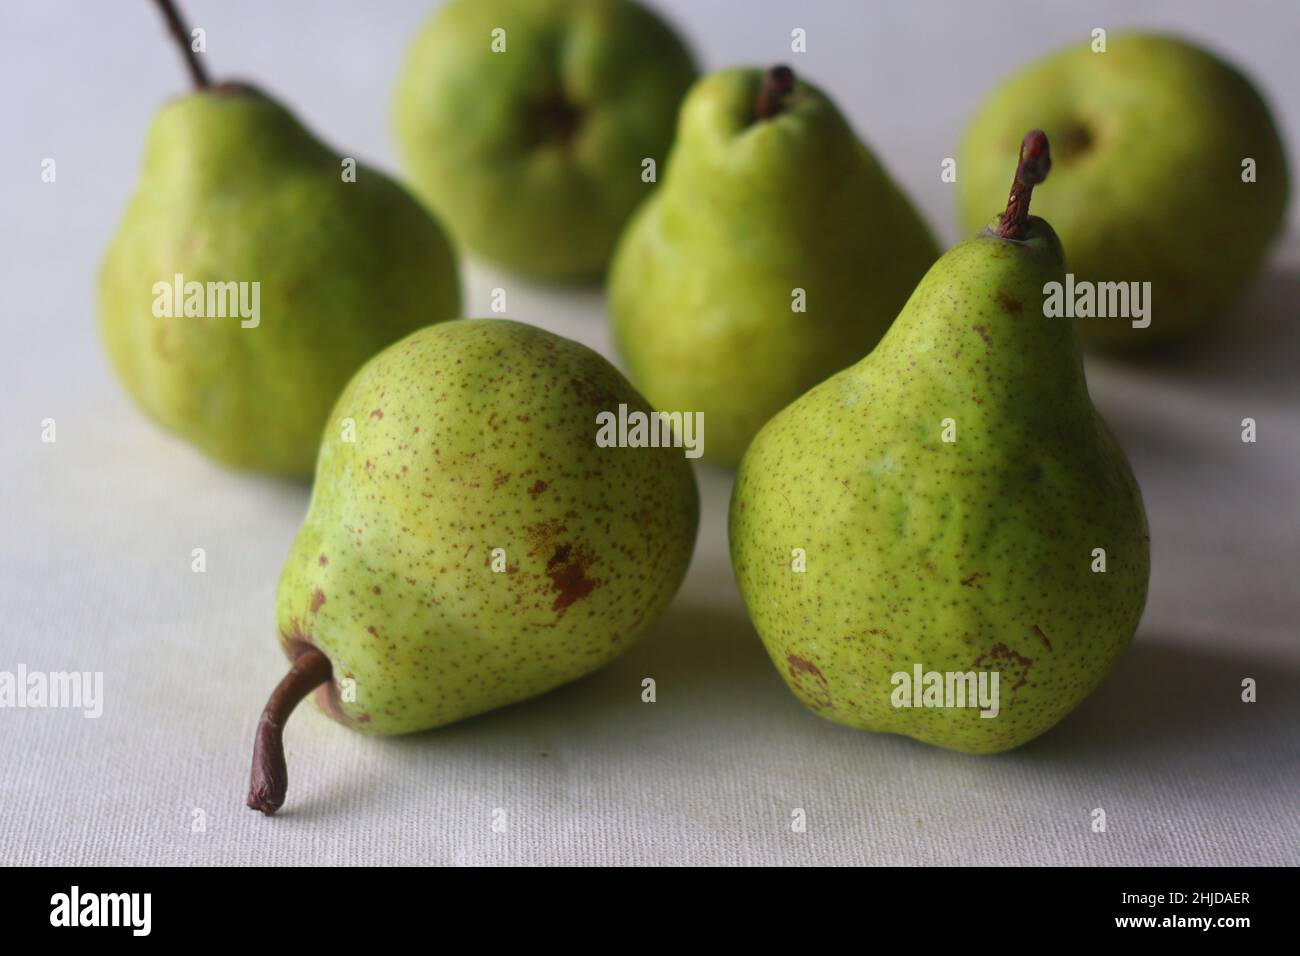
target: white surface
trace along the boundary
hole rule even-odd
[[[94,335],[92,277],[136,176],[144,130],[158,102],[184,89],[184,75],[147,2],[7,3],[0,49],[0,286],[4,291],[4,348],[0,350],[0,669],[104,671],[106,704],[98,721],[70,711],[0,710],[0,863],[886,863],[1300,863],[1300,656],[1297,652],[1300,399],[1296,370],[1300,244],[1293,240],[1233,319],[1199,347],[1144,368],[1089,362],[1092,394],[1128,451],[1145,493],[1154,545],[1150,603],[1136,643],[1101,689],[1051,734],[1007,756],[975,758],[832,726],[801,708],[765,657],[735,592],[724,545],[728,475],[701,468],[705,517],[689,579],[668,615],[625,657],[603,672],[541,699],[432,733],[392,741],[360,738],[305,707],[288,729],[291,788],[285,811],[269,821],[241,805],[258,709],[285,665],[273,637],[273,591],[281,562],[306,506],[307,489],[223,472],[145,422],[113,381]],[[1300,165],[1299,10],[1286,2],[793,4],[666,2],[708,67],[786,60],[791,26],[809,30],[809,54],[792,62],[835,94],[947,240],[957,239],[950,191],[937,172],[973,106],[1005,69],[1093,27],[1138,22],[1179,27],[1248,64],[1270,94]],[[189,2],[191,20],[206,27],[214,72],[256,78],[331,141],[392,169],[387,106],[399,55],[428,4]],[[484,313],[492,286],[510,289],[511,314],[609,351],[600,295],[545,292],[473,264],[467,268],[468,312]],[[1259,704],[1237,701],[1242,677],[1259,681]],[[1238,440],[1244,416],[1259,420],[1258,444]],[[658,680],[658,704],[639,702],[642,677]],[[58,184],[40,183],[39,162],[57,158]],[[190,572],[193,547],[207,548],[207,574]],[[1107,810],[1108,832],[1089,832],[1092,808]],[[39,441],[45,417],[57,419],[58,443]],[[790,832],[792,809],[807,811],[807,833]],[[494,809],[507,810],[507,833],[491,831]],[[194,809],[204,810],[207,832],[191,832]]]

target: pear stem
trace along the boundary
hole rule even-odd
[[[779,65],[771,68],[764,73],[760,90],[755,105],[755,114],[757,119],[767,119],[784,112],[788,95],[794,90],[795,78],[793,71],[787,66]]]
[[[201,90],[211,88],[211,83],[205,68],[200,61],[197,52],[192,48],[189,31],[183,22],[174,0],[155,0],[172,34],[180,45],[195,88]]]
[[[260,718],[255,738],[247,806],[268,815],[274,814],[284,803],[288,782],[283,743],[284,724],[297,704],[315,688],[330,680],[332,673],[330,661],[321,651],[313,647],[298,653],[289,671],[273,691]]]
[[[1029,217],[1029,206],[1033,188],[1045,180],[1051,167],[1050,149],[1046,134],[1041,130],[1034,129],[1025,134],[1021,144],[1018,162],[1006,209],[993,233],[1004,239],[1020,240],[1023,236],[1024,227]]]

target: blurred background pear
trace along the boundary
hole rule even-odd
[[[422,205],[388,177],[366,166],[349,162],[314,137],[287,108],[253,87],[233,82],[212,86],[191,53],[189,60],[199,89],[164,105],[150,127],[138,187],[104,256],[99,279],[99,324],[107,352],[124,387],[149,416],[227,467],[290,476],[310,476],[328,411],[353,372],[372,355],[417,328],[458,315],[461,301],[456,259],[447,238]],[[166,293],[180,286],[183,297]]]
[[[412,44],[396,89],[394,119],[407,177],[467,251],[523,275],[546,281],[594,280],[602,276],[625,219],[654,186],[643,178],[645,159],[661,164],[670,146],[678,102],[697,74],[691,55],[671,26],[632,0],[455,0],[439,9]]]
[[[1231,308],[1261,268],[1268,249],[1282,227],[1289,194],[1289,172],[1278,129],[1266,103],[1246,75],[1207,50],[1172,36],[1144,33],[1116,34],[1107,37],[1104,52],[1093,51],[1093,41],[1081,41],[1019,70],[991,93],[969,124],[959,149],[957,186],[962,221],[969,232],[982,227],[1005,195],[1005,159],[1027,127],[1042,127],[1053,143],[1056,164],[1051,178],[1035,195],[1035,208],[1061,235],[1076,282],[1150,282],[1150,326],[1138,329],[1123,317],[1078,318],[1079,330],[1086,343],[1117,351],[1169,344],[1231,314]]]
[[[640,208],[621,239],[609,280],[609,313],[615,340],[633,381],[659,410],[704,412],[704,458],[725,466],[735,466],[755,432],[777,411],[822,379],[865,355],[879,339],[938,252],[932,234],[882,165],[859,139],[830,98],[783,66],[771,70],[729,69],[706,76],[692,90],[682,107],[677,138],[662,187]]]

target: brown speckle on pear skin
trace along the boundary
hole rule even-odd
[[[370,413],[370,418],[382,420],[384,416],[383,410],[379,408],[375,408]]]
[[[1003,290],[999,290],[996,294],[996,300],[1003,310],[1008,313],[1014,315],[1020,315],[1023,309],[1023,303]]]
[[[586,404],[606,410],[616,406],[613,395],[609,391],[590,381],[585,381],[578,379],[572,379],[571,385],[576,395]]]
[[[308,623],[339,676],[352,672],[365,695],[343,705],[350,723],[368,733],[390,734],[425,729],[531,697],[590,672],[625,650],[664,609],[690,560],[699,507],[690,465],[678,449],[608,449],[597,446],[594,400],[615,411],[620,403],[645,411],[649,406],[607,361],[589,350],[529,326],[487,318],[429,327],[371,362],[340,397],[338,417],[365,418],[381,407],[383,426],[359,429],[353,444],[330,432],[310,511],[300,535],[302,554],[289,562],[281,588],[281,625],[288,630],[291,611]],[[318,585],[330,598],[316,617],[308,613],[308,597]],[[509,555],[504,574],[485,573],[495,547]]]
[[[829,694],[828,682],[822,671],[812,662],[793,654],[788,654],[788,670],[794,690],[807,705],[817,710],[830,708],[832,704]]]
[[[323,553],[318,556],[318,565],[322,567],[326,567],[329,563],[329,558]]]
[[[551,588],[557,592],[552,607],[558,614],[562,614],[575,602],[589,596],[593,590],[605,582],[587,577],[586,566],[591,563],[589,557],[581,550],[576,551],[570,544],[558,546],[547,564],[546,572],[551,582]]]
[[[310,604],[310,610],[313,615],[318,613],[321,607],[326,602],[326,595],[321,589],[317,588],[312,593]]]
[[[288,629],[281,629],[281,637],[283,642],[291,647],[299,645],[312,645],[312,634],[303,631],[300,620],[296,617],[291,617]]]
[[[530,554],[538,555],[546,552],[554,539],[567,531],[567,526],[558,519],[551,518],[544,521],[524,526],[524,534],[530,545]]]
[[[1049,651],[1053,649],[1051,641],[1039,625],[1035,624],[1032,628],[1033,632],[1036,634]]]
[[[974,661],[972,667],[977,670],[997,670],[1016,678],[1010,689],[1015,690],[1026,684],[1033,661],[1019,654],[1002,643],[997,643]]]
[[[1045,282],[1064,279],[1064,264],[1055,238],[1042,231],[1032,243],[979,238],[957,246],[923,279],[882,343],[856,366],[830,377],[772,418],[749,446],[735,479],[728,528],[733,569],[751,619],[785,682],[811,707],[820,681],[791,657],[817,665],[835,709],[819,715],[868,731],[899,733],[966,753],[997,753],[1024,744],[1053,726],[1091,692],[1131,639],[1141,617],[1149,574],[1147,528],[1139,490],[1122,453],[1089,402],[1074,331],[1067,322],[1030,321]],[[1002,696],[997,717],[891,706],[891,675],[917,666],[936,672],[997,671]],[[1124,551],[1123,573],[1093,574],[1081,559],[1101,539]],[[949,415],[966,423],[955,444],[937,442],[936,425]],[[807,574],[791,574],[787,557],[795,546],[805,548],[811,560]],[[928,556],[940,564],[939,574],[928,575],[922,566]],[[873,636],[868,627],[888,629],[891,637]],[[1005,299],[1023,302],[1019,318]]]

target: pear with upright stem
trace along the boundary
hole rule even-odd
[[[1063,247],[1046,221],[1028,214],[1032,194],[1052,165],[1046,136],[1036,129],[1025,136],[1006,209],[990,228],[949,250],[926,274],[874,352],[813,389],[775,416],[755,438],[739,468],[731,503],[729,532],[734,571],[748,611],[773,662],[797,697],[822,717],[857,728],[900,734],[970,754],[1017,748],[1055,725],[1097,686],[1134,635],[1145,604],[1150,569],[1148,532],[1141,494],[1124,454],[1089,398],[1076,332],[1068,319],[1044,315],[1045,287],[1064,278]]]

